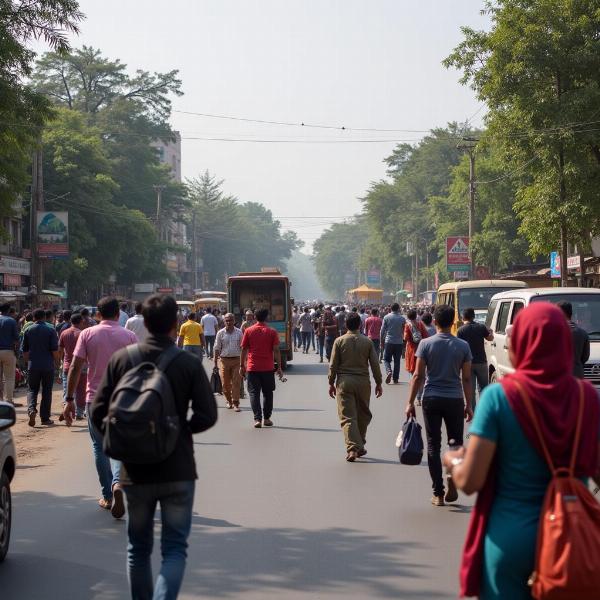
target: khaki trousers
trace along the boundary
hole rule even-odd
[[[6,400],[12,403],[14,398],[15,378],[16,360],[15,351],[8,349],[0,350],[0,400],[2,400],[6,394]],[[4,386],[2,389],[2,374],[4,379]]]
[[[239,406],[240,392],[240,384],[241,380],[239,372],[240,362],[240,357],[219,357],[219,367],[223,393],[228,403],[233,403],[234,406]]]
[[[336,397],[339,417],[345,440],[347,450],[362,450],[366,442],[366,432],[372,417],[369,407],[370,403],[371,387],[369,378],[359,376],[339,375],[336,384]]]

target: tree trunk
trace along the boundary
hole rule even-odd
[[[561,269],[561,286],[564,287],[568,285],[568,276],[567,259],[568,249],[567,247],[568,241],[567,222],[564,214],[560,213],[560,247]],[[561,143],[558,156],[559,160],[559,211],[562,211],[565,204],[567,195],[564,171],[565,162],[563,145]]]

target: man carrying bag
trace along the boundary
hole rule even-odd
[[[177,304],[171,296],[154,295],[147,298],[142,309],[145,324],[150,334],[144,343],[118,351],[111,359],[90,410],[93,426],[105,433],[106,450],[119,453],[122,461],[121,480],[128,504],[128,563],[130,590],[133,598],[176,598],[184,575],[188,536],[190,531],[196,474],[192,435],[209,429],[217,421],[217,407],[208,380],[198,357],[193,354],[174,350],[173,338],[177,327]],[[163,524],[168,531],[168,537],[163,527],[161,545],[163,559],[160,573],[154,586],[152,577],[151,560],[155,507],[160,503]],[[158,414],[155,419],[148,416],[143,419],[135,413],[136,403],[126,403],[135,393],[135,380],[145,368],[153,386],[150,392],[140,393],[139,404],[147,410],[144,415]],[[148,426],[141,435],[156,434],[157,443],[162,439],[167,442],[148,449],[142,457],[136,447],[139,421]],[[107,416],[109,420],[108,428],[119,434],[118,450],[112,432],[106,433]],[[162,395],[162,406],[157,406],[157,399]],[[172,406],[176,414],[169,414]],[[154,455],[156,462],[148,462]],[[122,384],[132,381],[129,387]],[[174,430],[178,434],[172,439]]]

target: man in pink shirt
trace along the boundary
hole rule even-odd
[[[365,334],[372,342],[375,348],[376,353],[379,358],[380,354],[380,334],[383,322],[383,321],[379,316],[379,312],[377,308],[373,308],[371,311],[371,316],[366,319],[364,328],[365,330]]]
[[[79,335],[69,370],[67,384],[67,393],[65,399],[64,417],[67,425],[71,425],[75,414],[74,395],[84,364],[88,365],[86,397],[88,420],[88,428],[91,436],[96,468],[98,473],[102,494],[99,504],[102,508],[109,509],[115,518],[121,518],[125,512],[123,492],[119,482],[120,462],[110,459],[103,453],[102,434],[94,428],[89,416],[89,408],[101,381],[110,359],[116,351],[129,345],[137,343],[136,334],[119,325],[119,304],[117,298],[105,297],[98,302],[98,311],[101,317],[99,325],[85,329]]]

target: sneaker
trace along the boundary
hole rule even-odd
[[[455,484],[451,476],[447,476],[447,486],[448,488],[445,495],[445,502],[455,502],[458,498],[458,492]]]
[[[259,420],[255,420],[254,424],[254,428],[261,428],[262,426],[262,422]]]
[[[266,427],[272,427],[273,425],[273,423],[271,419],[264,419],[263,424]]]
[[[434,495],[431,499],[431,504],[435,506],[442,507],[445,505],[443,496],[438,496]]]
[[[241,408],[239,406],[235,406],[234,408],[234,412],[241,412]]]
[[[363,448],[363,449],[357,451],[357,455],[359,458],[364,456],[367,455],[367,450]]]
[[[116,519],[122,518],[124,516],[125,512],[124,494],[121,486],[119,483],[115,483],[112,488],[113,494],[112,504],[110,509],[112,516]]]
[[[42,420],[41,423],[42,425],[49,426],[54,424],[54,421],[50,419],[45,419],[47,420]]]
[[[36,416],[36,412],[33,412],[29,414],[29,419],[28,424],[30,427],[34,427],[35,425]]]
[[[233,408],[233,404],[229,402],[226,403],[226,407],[227,409],[231,409]]]
[[[389,385],[392,379],[392,374],[391,372],[386,375],[385,383]]]
[[[346,460],[348,462],[354,462],[357,458],[358,456],[357,451],[353,450],[351,450],[347,453]]]

